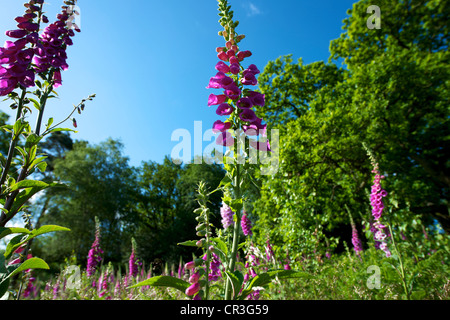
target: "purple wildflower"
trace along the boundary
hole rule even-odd
[[[247,212],[245,211],[243,211],[243,214],[241,222],[242,229],[245,236],[251,236],[252,234],[252,233],[251,226],[252,228],[251,222],[247,215]]]
[[[231,123],[229,122],[225,122],[225,123],[220,120],[216,120],[218,121],[214,122],[212,130],[216,133],[221,132],[223,132],[227,130],[231,127]]]
[[[234,213],[228,205],[224,203],[222,203],[222,207],[221,207],[220,211],[222,218],[222,224],[224,229],[226,229],[233,225],[234,224],[233,219]]]
[[[33,62],[36,64],[36,71],[39,73],[45,73],[52,68],[56,69],[57,72],[68,69],[66,50],[68,46],[73,45],[72,37],[76,34],[74,32],[69,26],[68,21],[70,17],[68,7],[63,5],[62,13],[57,15],[57,21],[46,27],[40,37],[35,50],[36,55]],[[60,85],[61,82],[60,75],[57,83],[55,81],[56,87]],[[79,28],[75,30],[79,32]]]
[[[102,257],[103,251],[100,247],[100,225],[98,220],[96,217],[96,226],[95,239],[88,254],[87,269],[87,273],[88,277],[92,276],[95,272],[97,265],[102,261]]]
[[[199,282],[196,282],[194,283],[186,289],[185,293],[189,296],[193,296],[195,294],[200,290],[200,286]]]
[[[355,251],[358,256],[360,251],[361,252],[363,250],[361,241],[360,240],[358,236],[358,233],[355,225],[352,222],[352,243]]]
[[[33,49],[25,47],[29,44],[34,44],[37,37],[36,31],[39,29],[39,25],[33,21],[41,10],[40,7],[32,5],[35,1],[31,1],[24,6],[28,8],[25,15],[15,19],[18,23],[18,30],[6,30],[6,35],[15,41],[6,41],[5,46],[0,49],[0,96],[5,96],[12,92],[17,86],[28,87],[34,86],[34,73],[31,67],[31,64],[34,53]],[[9,66],[1,67],[2,63]]]
[[[385,177],[380,174],[378,164],[374,161],[372,162],[373,168],[372,173],[376,174],[375,175],[372,187],[371,188],[370,202],[372,207],[372,214],[375,220],[371,227],[371,231],[374,233],[375,247],[380,249],[384,251],[387,257],[391,256],[389,249],[384,241],[387,236],[385,230],[383,230],[387,227],[381,224],[380,220],[384,206],[382,199],[383,197],[387,196],[387,192],[381,188],[381,180]]]
[[[129,272],[130,276],[134,278],[135,277],[138,275],[139,267],[140,264],[137,258],[136,257],[136,252],[135,254],[136,248],[136,243],[133,237],[132,242],[132,251],[129,258]]]
[[[239,49],[237,43],[243,39],[245,35],[230,35],[224,37],[227,39],[225,47],[216,48],[217,56],[219,60],[214,68],[218,71],[215,76],[211,77],[207,88],[220,89],[224,90],[220,100],[218,99],[219,95],[210,95],[208,101],[208,106],[215,105],[220,105],[215,112],[219,115],[224,115],[229,116],[235,113],[243,123],[243,125],[250,126],[254,124],[254,128],[250,127],[245,130],[255,129],[250,135],[259,135],[259,127],[262,126],[261,121],[256,115],[252,108],[255,106],[264,106],[264,95],[248,89],[244,89],[244,86],[254,86],[258,84],[256,77],[260,72],[256,65],[252,64],[245,69],[240,65],[245,58],[252,56],[251,52],[247,50],[243,51]],[[222,138],[216,139],[216,143],[223,146],[232,146],[235,144],[225,138],[224,131],[220,130]],[[267,143],[264,142],[253,147],[262,150],[271,151],[267,147]],[[238,122],[235,130],[239,128],[241,124]],[[234,137],[229,136],[228,138],[234,140]],[[224,31],[224,35],[229,32]],[[230,127],[224,130],[232,129]],[[265,128],[263,132],[265,135]]]

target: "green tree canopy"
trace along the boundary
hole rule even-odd
[[[372,178],[370,162],[362,145],[363,141],[372,149],[386,178],[383,182],[393,211],[391,218],[405,230],[408,220],[419,216],[425,223],[436,218],[448,233],[450,226],[448,196],[450,181],[449,140],[450,135],[449,114],[449,87],[448,18],[450,5],[447,0],[411,1],[377,1],[381,11],[381,29],[369,29],[367,8],[374,3],[365,0],[355,3],[344,23],[342,36],[330,43],[331,56],[329,61],[304,65],[300,59],[296,65],[290,55],[269,62],[260,78],[260,89],[266,96],[267,108],[261,108],[259,116],[268,120],[269,127],[281,128],[280,149],[280,170],[277,176],[265,178],[260,200],[256,205],[261,234],[269,233],[273,239],[304,251],[308,242],[317,244],[317,239],[322,238],[321,245],[326,246],[325,237],[342,236],[349,241],[351,235],[346,205],[360,226],[361,221],[369,222],[371,217],[368,194]],[[343,67],[337,67],[338,61],[343,61]]]
[[[134,207],[136,190],[136,172],[128,163],[128,158],[122,155],[123,145],[117,141],[110,139],[97,145],[91,145],[84,141],[75,142],[72,150],[66,153],[64,159],[56,159],[54,163],[54,175],[60,181],[66,184],[67,188],[55,190],[49,195],[50,199],[42,218],[42,222],[67,226],[72,232],[57,234],[47,239],[45,246],[46,250],[42,253],[50,261],[62,261],[74,251],[79,261],[84,263],[94,238],[95,228],[95,217],[99,218],[101,224],[102,234],[101,244],[104,251],[106,260],[121,261],[123,252],[128,250],[131,234],[135,228],[136,212]]]

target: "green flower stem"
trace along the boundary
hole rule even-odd
[[[205,236],[206,242],[205,240],[206,248],[206,274],[205,295],[205,300],[209,300],[209,269],[210,265],[211,255],[209,248],[210,246],[210,231],[209,216],[209,212],[207,207],[206,206],[206,200],[205,202],[205,214],[206,232]]]
[[[5,165],[3,169],[2,174],[0,180],[0,187],[1,189],[6,180],[9,172],[14,153],[19,137],[14,138],[16,133],[12,132],[11,140]],[[16,119],[16,123],[20,119],[22,115],[22,111],[24,103],[23,104],[26,94],[26,88],[22,87],[22,93],[19,102],[17,110]],[[0,217],[0,225],[1,227],[5,226],[7,219],[6,215],[4,211],[2,211]],[[6,208],[6,202],[4,208],[8,210],[11,208]]]
[[[236,220],[234,225],[233,234],[233,240],[230,260],[227,268],[229,272],[233,273],[235,270],[235,266],[237,254],[239,243],[240,235],[241,221],[240,212],[236,212]],[[241,181],[239,164],[236,164],[236,176],[235,197],[236,199],[240,199],[241,197],[240,183]],[[232,284],[231,279],[228,279],[227,284],[226,282],[225,300],[231,300],[232,292]]]
[[[408,301],[409,299],[410,301],[410,296],[409,291],[407,288],[406,278],[405,273],[405,271],[402,258],[395,241],[390,222],[388,224],[390,235],[391,233],[392,242],[395,250],[398,256],[400,265],[400,277],[402,281],[402,284]]]
[[[15,134],[13,131],[7,158],[5,166],[3,169],[2,174],[0,181],[0,186],[1,186],[5,183],[10,167],[14,153],[15,148],[17,144],[18,137],[15,139],[13,138]],[[26,89],[22,87],[22,94],[19,100],[18,108],[17,109],[16,122],[19,120],[22,115],[23,103],[24,100],[26,95]]]
[[[50,84],[46,89],[43,96],[41,97],[40,102],[40,108],[36,124],[35,134],[39,136],[40,134],[41,127],[42,121],[43,116],[47,100],[50,93],[52,92],[53,88],[53,84]]]

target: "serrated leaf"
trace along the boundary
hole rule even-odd
[[[185,281],[174,277],[168,276],[157,276],[145,280],[135,285],[128,287],[129,288],[134,288],[144,286],[172,287],[184,293],[185,293],[186,290],[190,285],[191,284]]]

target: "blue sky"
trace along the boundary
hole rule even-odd
[[[183,1],[179,0],[154,1],[132,0],[126,2],[97,0],[78,0],[81,13],[81,32],[74,37],[74,45],[68,49],[69,69],[63,73],[63,86],[58,89],[59,98],[51,101],[46,110],[45,118],[63,119],[80,100],[95,92],[98,97],[87,105],[82,115],[76,114],[78,133],[71,135],[74,139],[85,140],[95,144],[110,138],[118,139],[125,145],[124,152],[130,159],[130,164],[137,166],[143,161],[161,161],[179,143],[170,139],[175,129],[194,131],[194,121],[202,121],[204,133],[218,117],[214,107],[207,108],[207,98],[214,90],[206,88],[210,77],[216,73],[214,67],[217,61],[215,48],[224,45],[223,39],[217,35],[219,29],[216,0]],[[261,71],[267,63],[283,55],[293,54],[294,61],[301,57],[305,63],[329,59],[329,43],[341,34],[342,22],[355,0],[280,0],[230,0],[236,20],[241,21],[237,31],[246,35],[240,46],[241,50],[250,50],[254,55],[245,60],[243,65],[256,64]],[[7,40],[4,31],[16,28],[15,17],[24,14],[23,0],[0,0],[0,44]],[[51,22],[55,19],[63,0],[48,0],[45,9]],[[6,102],[0,102],[0,109],[12,115]],[[210,143],[204,142],[203,148]]]

